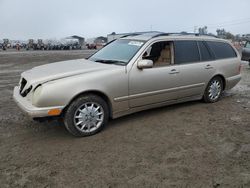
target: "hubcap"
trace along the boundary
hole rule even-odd
[[[74,117],[74,123],[76,128],[80,131],[84,133],[89,133],[94,131],[100,127],[103,122],[104,118],[104,112],[103,108],[99,104],[91,102],[81,105],[76,111]]]
[[[216,80],[212,81],[212,83],[210,85],[209,90],[208,94],[209,92],[209,97],[211,100],[215,100],[218,99],[219,95],[220,97],[221,91],[221,85],[219,81],[217,80]]]

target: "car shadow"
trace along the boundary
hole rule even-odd
[[[201,100],[196,100],[198,101],[192,101],[181,103],[169,105],[161,107],[154,108],[138,112],[120,117],[116,119],[110,119],[107,126],[105,128],[102,132],[104,131],[108,131],[114,127],[115,126],[123,126],[123,124],[127,124],[132,123],[139,119],[142,119],[146,117],[152,117],[169,112],[173,110],[177,110],[185,107],[186,108],[193,106],[200,105],[212,105],[209,103],[205,103]],[[75,137],[68,133],[68,132],[64,126],[62,121],[53,120],[48,122],[40,123],[39,124],[46,127],[46,132],[50,132],[52,135],[67,138],[78,138],[80,137]],[[233,94],[226,92],[224,92],[221,100],[229,98],[233,96]]]
[[[157,115],[161,114],[185,107],[188,107],[196,105],[202,104],[202,101],[190,101],[192,102],[188,102],[170,105],[162,107],[155,108],[142,111],[131,114],[115,119],[110,119],[108,124],[103,131],[107,131],[111,129],[115,126],[122,126],[123,124],[127,124],[142,118],[147,117],[153,117]],[[68,132],[64,126],[63,122],[58,120],[50,120],[52,121],[38,122],[32,122],[33,126],[35,126],[40,127],[38,132],[40,132],[38,137],[42,137],[42,135],[44,136],[54,138],[52,137],[57,137],[58,139],[63,138],[78,138],[80,137],[75,137],[68,133]],[[42,131],[44,133],[41,135]]]

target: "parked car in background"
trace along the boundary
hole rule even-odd
[[[87,49],[97,49],[97,45],[94,43],[90,43],[92,44],[86,44]]]
[[[242,60],[244,61],[248,61],[249,63],[249,67],[250,65],[250,41],[247,41],[245,44],[244,48],[242,50]]]
[[[108,122],[109,118],[115,118],[139,111],[171,104],[194,100],[198,100],[202,99],[208,103],[213,103],[219,100],[223,91],[233,88],[241,79],[240,68],[241,58],[237,50],[228,41],[212,37],[204,36],[158,33],[147,34],[134,36],[129,36],[113,41],[93,55],[89,58],[76,60],[66,61],[36,67],[21,74],[20,84],[14,88],[14,98],[18,105],[33,118],[38,119],[57,117],[63,118],[66,129],[72,134],[76,136],[89,136],[101,131]]]

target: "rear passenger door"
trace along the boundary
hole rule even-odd
[[[207,83],[211,78],[215,71],[214,67],[212,65],[213,60],[214,62],[214,58],[209,50],[205,42],[201,41],[188,40],[174,41],[175,59],[175,64],[179,66],[179,80],[182,86],[178,96],[178,98],[198,97],[203,95]]]

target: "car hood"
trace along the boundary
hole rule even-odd
[[[23,72],[21,76],[26,79],[29,83],[30,84],[38,83],[41,84],[50,81],[67,77],[85,73],[96,72],[109,69],[117,68],[120,66],[108,64],[104,64],[90,61],[85,59],[78,59],[76,60],[65,61],[53,63],[35,67],[27,71]]]

